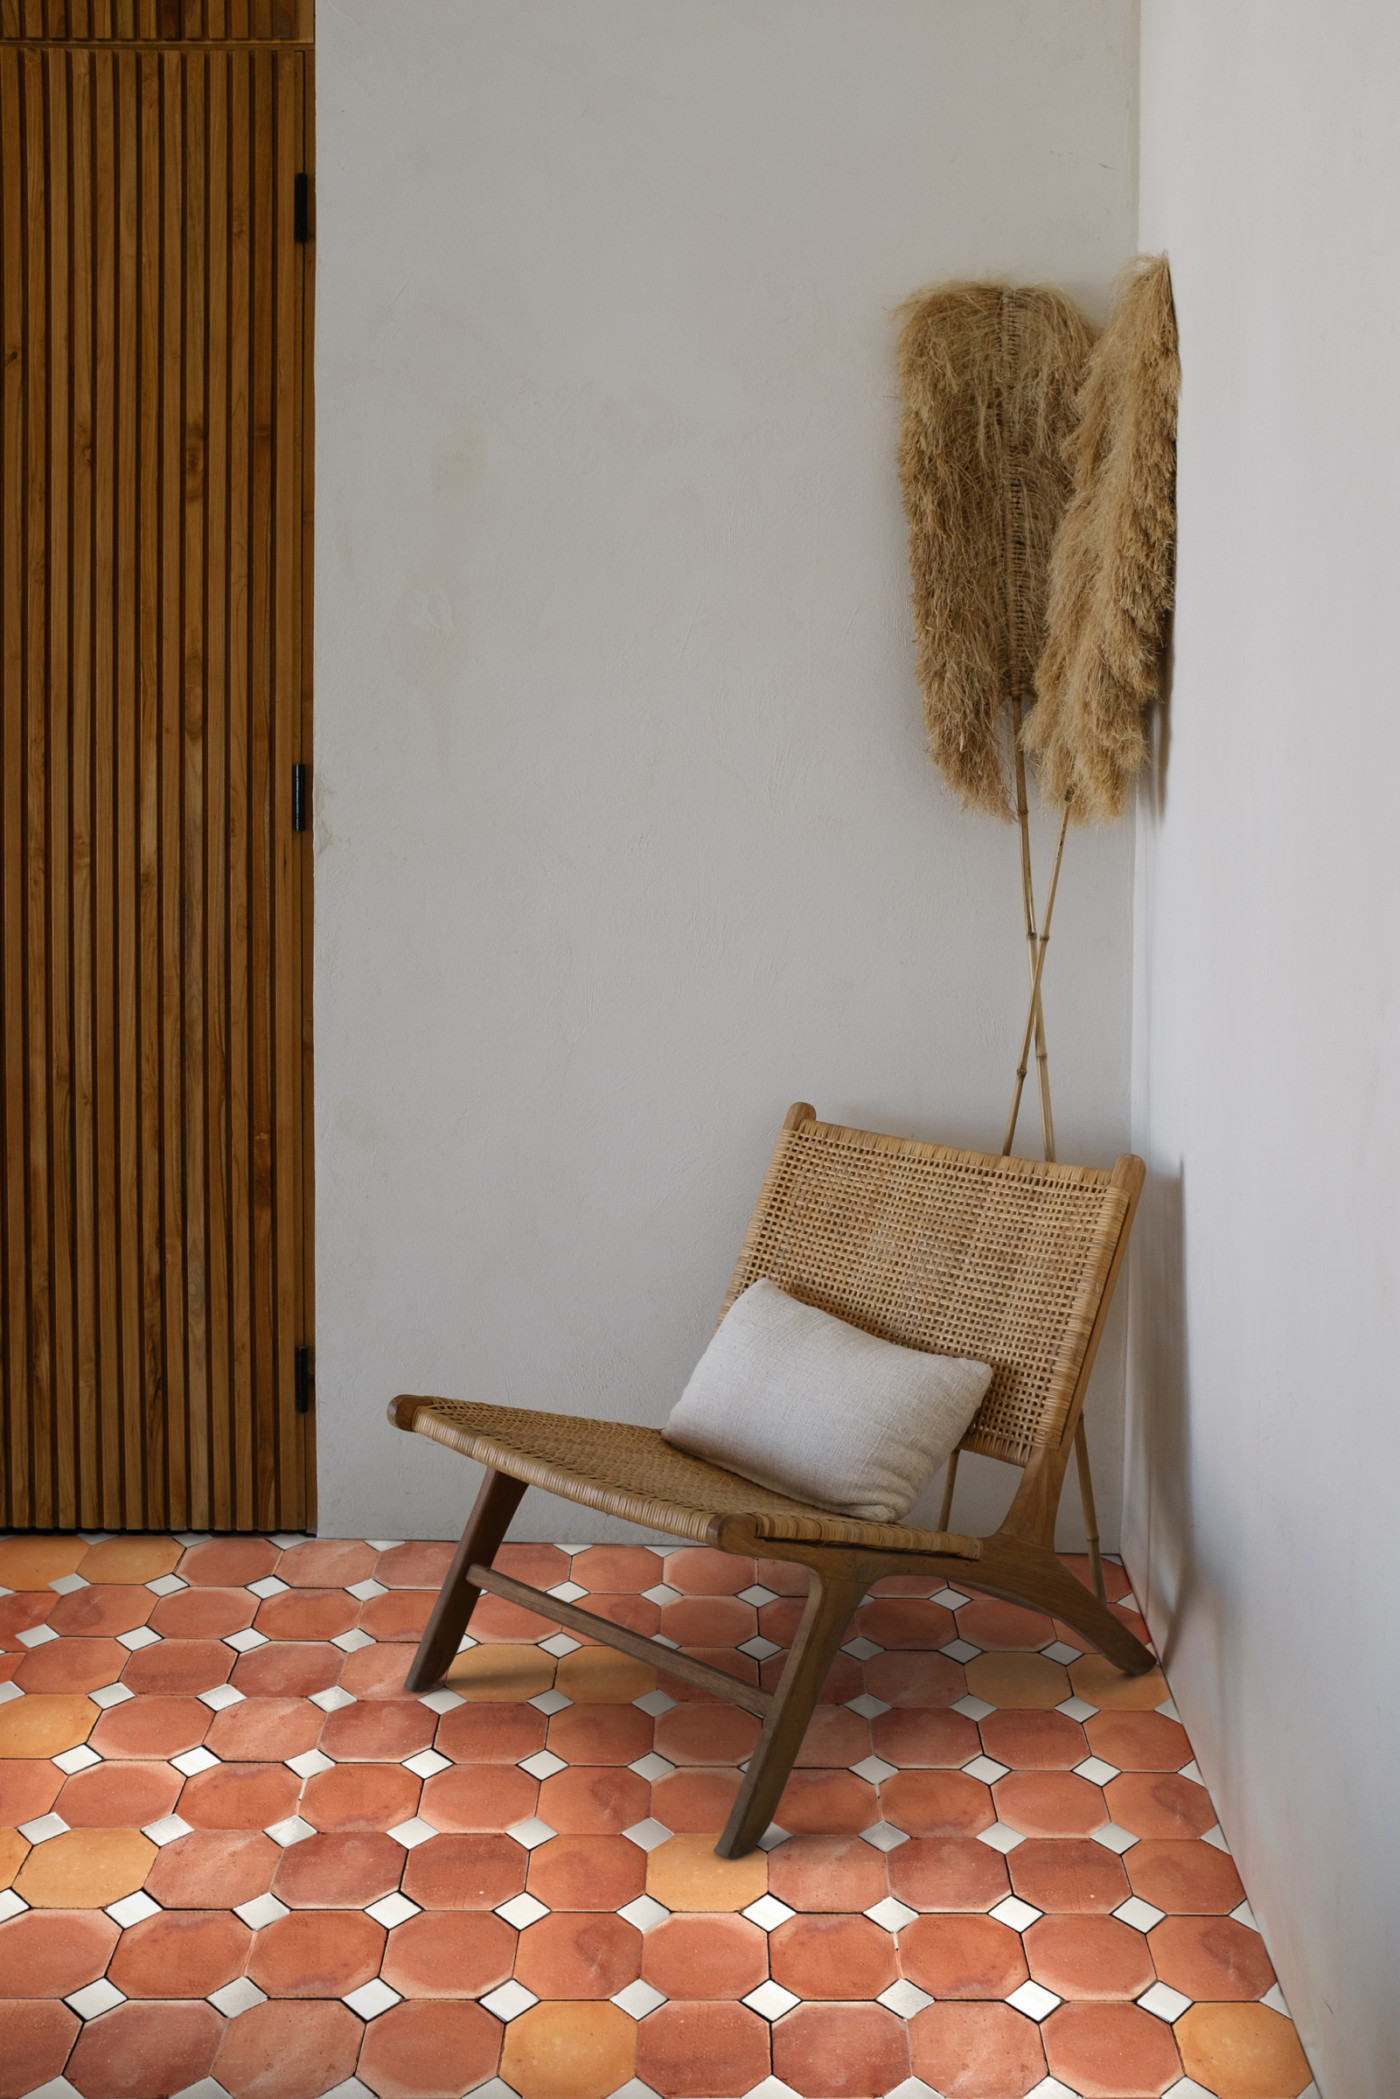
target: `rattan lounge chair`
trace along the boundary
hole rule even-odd
[[[724,1305],[761,1275],[836,1316],[904,1345],[990,1361],[995,1376],[961,1446],[1020,1467],[1022,1477],[1000,1530],[981,1539],[948,1531],[948,1494],[939,1531],[853,1520],[792,1500],[675,1449],[654,1429],[487,1404],[404,1394],[390,1405],[390,1421],[484,1464],[487,1474],[406,1680],[409,1691],[427,1692],[444,1678],[483,1590],[649,1662],[759,1715],[764,1725],[716,1853],[733,1859],[750,1851],[767,1830],[832,1660],[867,1589],[885,1575],[922,1573],[1056,1615],[1128,1674],[1146,1671],[1154,1660],[1126,1624],[1066,1568],[1053,1551],[1057,1507],[1081,1406],[1145,1173],[1139,1158],[1122,1156],[1111,1172],[962,1151],[821,1123],[808,1104],[789,1110]],[[494,1571],[491,1565],[527,1483],[664,1533],[729,1552],[802,1562],[812,1571],[808,1601],[778,1687],[769,1691]]]

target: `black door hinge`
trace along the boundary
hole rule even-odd
[[[308,818],[310,782],[310,767],[302,762],[292,766],[292,827],[295,832],[304,832],[308,827]]]
[[[296,174],[294,181],[294,240],[299,243],[308,242],[311,234],[311,208],[310,177],[308,173],[301,172]]]
[[[311,1412],[314,1389],[314,1375],[311,1347],[303,1344],[296,1347],[294,1357],[295,1410],[301,1415]]]

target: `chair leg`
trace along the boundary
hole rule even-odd
[[[465,1576],[472,1563],[490,1565],[525,1491],[525,1483],[499,1472],[488,1469],[450,1568],[439,1594],[405,1680],[405,1690],[419,1694],[440,1683],[454,1659],[480,1592]]]
[[[865,1593],[867,1580],[828,1575],[813,1567],[807,1605],[787,1663],[715,1855],[722,1858],[738,1858],[752,1851],[772,1820],[832,1660]]]
[[[1081,1502],[1088,1554],[1095,1592],[1100,1602],[1106,1605],[1107,1601],[1085,1424],[1082,1413],[1075,1434],[1075,1446]]]

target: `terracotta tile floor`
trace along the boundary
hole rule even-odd
[[[1307,2065],[1163,1678],[1122,1679],[1047,1617],[901,1578],[869,1598],[836,1665],[765,1849],[732,1864],[711,1855],[758,1722],[498,1599],[484,1599],[445,1690],[421,1699],[403,1694],[404,1668],[452,1549],[432,1542],[13,1535],[0,1547],[0,2097],[283,2099],[521,2094],[523,2099],[721,2099],[721,2095],[1082,2099],[1291,2099],[1311,2089]],[[509,1545],[502,1568],[747,1675],[775,1681],[797,1617],[800,1571],[698,1550]],[[1109,1567],[1118,1609],[1141,1631],[1121,1568]]]

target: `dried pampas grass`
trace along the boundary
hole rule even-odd
[[[1123,812],[1132,780],[1148,756],[1146,713],[1157,693],[1158,665],[1174,579],[1176,420],[1180,372],[1169,268],[1164,257],[1140,259],[1127,275],[1117,305],[1090,358],[1070,451],[1075,489],[1052,556],[1047,635],[1036,681],[1039,698],[1023,732],[1026,748],[1039,754],[1042,798],[1057,804],[1070,796],[1075,819],[1116,820]]]
[[[930,755],[966,805],[1010,818],[1011,726],[1006,702],[1030,698],[1044,639],[1050,548],[1071,491],[1064,449],[1094,332],[1072,301],[1054,288],[969,282],[947,284],[917,295],[901,308],[897,355],[904,408],[898,463],[908,523],[919,680],[923,689]]]

